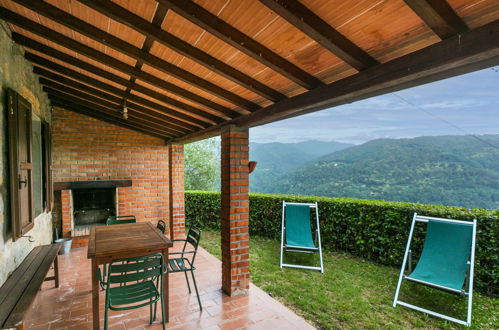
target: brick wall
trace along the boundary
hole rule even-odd
[[[170,165],[169,170],[171,174],[169,183],[170,191],[170,237],[175,239],[184,238],[185,236],[185,217],[184,194],[184,146],[180,144],[171,144],[169,147],[169,155]]]
[[[134,214],[139,221],[149,220],[155,223],[160,219],[168,220],[169,204],[168,147],[163,140],[116,126],[82,115],[62,109],[56,108],[53,112],[53,172],[54,182],[67,181],[98,180],[114,180],[131,179],[133,186],[129,187],[118,188],[118,214]],[[70,198],[63,192],[62,198]]]
[[[230,295],[244,294],[248,292],[250,276],[249,269],[249,182],[248,159],[249,150],[248,143],[248,129],[241,130],[231,126],[222,131],[221,166],[222,179],[221,184],[221,219],[222,271],[222,290]]]

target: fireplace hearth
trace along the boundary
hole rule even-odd
[[[116,214],[116,188],[97,188],[95,189],[72,189],[73,201],[73,215],[74,227],[73,231],[76,236],[83,234],[86,234],[91,226],[101,225],[105,225],[108,217]]]

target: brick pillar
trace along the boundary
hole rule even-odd
[[[184,146],[181,144],[171,144],[168,146],[169,166],[169,222],[170,238],[174,239],[183,238],[185,237],[185,213],[184,190]]]
[[[222,261],[222,290],[229,295],[244,294],[248,292],[250,279],[249,266],[249,183],[248,160],[249,155],[248,136],[248,129],[241,129],[234,126],[230,126],[222,129],[221,142],[221,237]]]
[[[61,190],[61,210],[62,230],[61,237],[71,237],[72,225],[72,195],[71,190]]]

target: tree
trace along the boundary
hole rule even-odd
[[[219,142],[216,138],[212,138],[185,145],[185,190],[219,190],[220,166],[220,155]]]

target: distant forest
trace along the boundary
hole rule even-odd
[[[259,162],[256,170],[252,173],[250,179],[252,192],[256,192],[378,199],[459,206],[470,208],[499,208],[499,149],[493,146],[499,146],[499,135],[484,135],[479,137],[483,142],[471,136],[451,136],[421,137],[410,139],[382,139],[370,141],[356,146],[335,142],[310,141],[298,143],[283,143],[251,144],[250,159]]]

